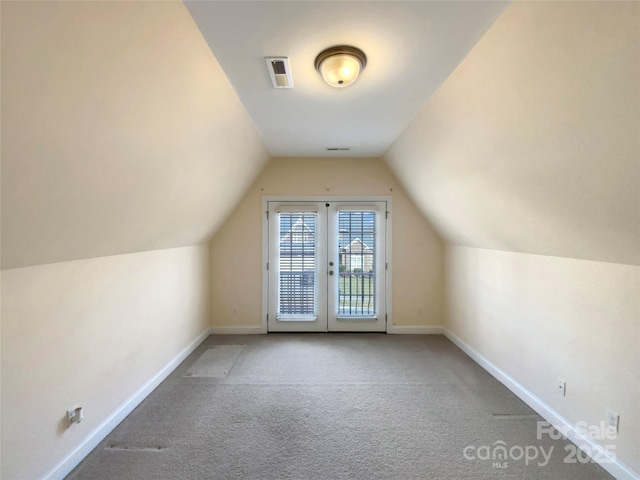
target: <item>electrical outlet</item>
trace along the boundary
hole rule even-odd
[[[557,390],[561,397],[562,395],[562,397],[566,396],[566,383],[563,379],[559,378],[557,380]]]
[[[606,426],[614,430],[616,434],[619,433],[619,419],[620,419],[619,415],[615,412],[607,408],[606,413]]]
[[[68,427],[70,427],[74,424],[80,423],[83,419],[83,411],[82,407],[76,407],[76,408],[69,410],[67,410],[67,413]]]

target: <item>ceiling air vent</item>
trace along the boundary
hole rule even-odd
[[[265,57],[270,77],[274,88],[293,88],[293,83],[290,70],[288,58],[286,57]]]
[[[330,151],[349,151],[351,147],[329,147],[325,150]]]

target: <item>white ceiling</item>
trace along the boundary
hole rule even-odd
[[[229,80],[260,132],[271,155],[292,157],[319,156],[381,156],[505,9],[509,2],[368,1],[340,2],[318,1],[186,1],[187,7]],[[338,44],[354,45],[364,50],[368,58],[368,64],[357,83],[347,88],[337,89],[326,85],[314,68],[314,59],[322,49]],[[294,85],[294,89],[273,89],[264,60],[266,56],[289,56]],[[349,152],[327,152],[328,147],[351,147]]]

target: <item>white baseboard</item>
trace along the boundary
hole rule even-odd
[[[388,334],[444,334],[444,327],[440,326],[411,326],[393,325],[389,325],[387,331]]]
[[[153,377],[119,407],[95,429],[55,467],[43,478],[47,480],[55,480],[62,479],[67,475],[133,410],[164,380],[174,371],[176,367],[190,355],[210,334],[210,328],[202,333],[188,346],[166,365]]]
[[[513,378],[500,369],[446,328],[442,327],[442,333],[473,360],[504,385],[548,422],[564,433],[568,440],[580,447],[584,447],[585,453],[591,452],[595,454],[593,458],[602,468],[619,480],[640,480],[640,476],[617,459],[611,457],[602,446],[585,436],[563,417]]]
[[[240,335],[257,334],[261,334],[265,333],[263,330],[262,326],[212,326],[211,329],[211,334],[218,335]]]
[[[444,328],[441,326],[408,326],[390,325],[386,333],[395,334],[444,334]],[[232,335],[255,334],[261,334],[265,333],[262,326],[217,326],[211,327],[211,334],[218,335]]]
[[[229,335],[262,334],[266,333],[262,326],[217,326],[211,327],[211,334],[218,335]],[[441,326],[408,326],[390,325],[387,331],[390,334],[444,334],[444,328]]]

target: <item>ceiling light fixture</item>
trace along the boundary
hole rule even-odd
[[[331,86],[341,88],[350,85],[356,81],[360,73],[366,65],[367,59],[363,51],[355,47],[342,45],[331,47],[321,52],[315,59],[315,68],[322,76],[326,83]]]

